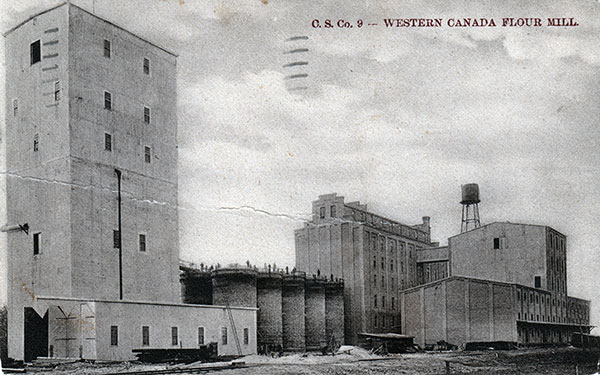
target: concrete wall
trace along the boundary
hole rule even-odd
[[[68,6],[61,6],[49,12],[39,15],[7,34],[5,38],[6,66],[6,88],[5,125],[7,170],[6,179],[6,201],[7,221],[10,225],[29,223],[30,235],[20,232],[7,233],[7,280],[1,282],[8,284],[8,356],[18,359],[23,359],[23,308],[34,296],[43,294],[70,295],[71,291],[71,226],[69,203],[70,197],[70,158],[68,107]],[[30,59],[30,43],[40,39],[42,60],[32,65]],[[33,233],[40,233],[41,246],[39,255],[33,255]],[[57,80],[61,83],[62,89],[60,100],[54,101],[54,84]],[[14,114],[12,104],[13,98],[18,100],[18,111]],[[34,138],[37,134],[38,140],[38,151],[33,150]],[[57,206],[56,202],[64,203]]]
[[[493,223],[482,227],[450,238],[449,243],[451,258],[450,265],[451,269],[450,274],[454,276],[463,276],[517,284],[523,286],[551,292],[550,301],[545,305],[550,310],[546,312],[538,312],[539,316],[546,315],[550,317],[546,322],[559,323],[567,323],[567,308],[566,237],[553,229],[545,226],[505,223]],[[500,249],[494,249],[494,238],[501,239]],[[538,276],[540,283],[537,288],[534,281]]]
[[[86,298],[119,298],[118,252],[113,245],[113,230],[117,229],[116,177],[114,168],[122,169],[123,225],[123,298],[179,302],[178,266],[176,73],[176,57],[134,35],[69,4],[64,4],[29,19],[6,35],[6,87],[7,193],[7,222],[13,224],[29,223],[30,235],[16,231],[7,235],[8,295],[9,357],[23,358],[23,307],[31,303],[35,296],[45,295]],[[30,44],[38,39],[41,43],[41,61],[30,64]],[[113,110],[104,109],[104,89],[113,95]],[[103,39],[111,40],[112,58],[103,57]],[[32,237],[38,232],[40,237],[40,254],[33,255]],[[113,135],[112,151],[104,150],[104,133]],[[145,56],[151,60],[151,74],[145,75],[141,67]],[[143,106],[151,107],[151,123],[146,125],[143,120]],[[144,162],[144,145],[152,148],[152,163]],[[146,234],[146,252],[139,249],[139,234]],[[13,98],[18,100],[18,111],[13,110]],[[57,96],[54,87],[60,88]]]
[[[38,310],[48,309],[49,317],[49,345],[53,346],[54,357],[63,357],[80,358],[104,360],[130,360],[135,358],[131,349],[147,347],[142,345],[142,326],[149,326],[150,344],[147,348],[197,348],[199,344],[198,327],[204,327],[204,343],[217,342],[219,355],[238,355],[229,316],[224,306],[215,306],[186,305],[124,301],[89,301],[68,299],[41,298],[37,305]],[[256,309],[231,307],[239,342],[244,355],[256,353]],[[118,345],[111,345],[111,326],[118,326]],[[177,345],[172,345],[172,327],[177,327]],[[222,327],[226,327],[228,338],[226,345],[222,341]],[[244,327],[249,331],[248,343],[244,344]]]
[[[514,283],[534,287],[534,276],[541,276],[544,288],[546,284],[546,229],[542,226],[514,224],[508,223],[493,223],[482,227],[450,238],[449,243],[451,258],[451,275],[493,280],[501,282]],[[504,248],[500,249],[494,249],[494,238],[503,238]]]
[[[452,277],[447,279],[408,290],[403,293],[402,313],[403,317],[403,330],[405,334],[415,336],[415,342],[421,346],[433,345],[442,340],[458,345],[468,342],[493,341],[508,341],[517,342],[517,333],[516,326],[514,286],[509,284],[463,278]]]
[[[77,7],[70,7],[69,28],[69,81],[71,173],[75,187],[71,193],[71,230],[79,234],[72,239],[73,297],[90,298],[118,298],[117,250],[113,248],[113,230],[118,228],[116,195],[117,179],[114,168],[122,170],[122,213],[123,291],[125,299],[139,299],[179,303],[180,299],[178,279],[177,152],[176,57],[128,32],[92,15]],[[112,111],[104,108],[104,90],[112,93]],[[112,152],[104,149],[104,133],[112,134]],[[111,41],[111,58],[103,57],[104,39]],[[143,114],[144,105],[151,108],[151,122],[145,124]],[[139,251],[139,234],[146,235],[146,251]],[[151,74],[143,74],[143,58],[149,58]],[[144,146],[151,146],[151,163],[145,163]]]

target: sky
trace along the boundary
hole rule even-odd
[[[432,238],[443,243],[461,230],[460,184],[479,183],[481,193],[480,214],[483,223],[502,221],[548,225],[568,236],[568,294],[592,300],[592,324],[600,322],[600,289],[594,287],[600,273],[598,220],[600,176],[600,1],[471,2],[425,1],[310,1],[253,0],[249,1],[184,0],[76,0],[72,2],[178,54],[179,194],[180,253],[183,260],[199,263],[275,263],[279,266],[294,266],[294,231],[311,218],[311,202],[322,194],[336,192],[348,201],[367,203],[371,211],[407,224],[419,224],[422,216],[431,216]],[[60,3],[53,0],[0,1],[0,29],[4,32],[39,11]],[[503,17],[541,17],[543,27],[448,28],[447,19],[492,18],[499,24]],[[385,28],[383,18],[443,18],[443,28]],[[314,19],[352,22],[353,28],[312,28]],[[547,17],[574,17],[577,27],[546,27]],[[309,64],[295,67],[283,66],[299,59]],[[297,48],[308,48],[308,53],[284,53]],[[287,79],[292,74],[308,74],[305,78]],[[288,40],[298,35],[309,39]],[[7,58],[1,50],[0,62]]]

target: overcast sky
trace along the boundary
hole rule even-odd
[[[368,204],[372,211],[407,224],[418,224],[424,215],[432,216],[432,238],[441,242],[460,231],[460,184],[479,182],[482,201],[480,208],[482,222],[507,221],[549,225],[568,236],[569,294],[593,300],[593,324],[600,320],[600,289],[594,286],[599,274],[600,143],[600,1],[539,1],[529,6],[517,1],[451,5],[446,1],[388,1],[307,1],[107,0],[80,0],[72,2],[179,54],[178,65],[179,179],[181,258],[199,263],[273,263],[294,266],[294,230],[310,217],[311,201],[331,191]],[[450,18],[493,17],[498,24],[502,17],[541,17],[545,26],[547,17],[575,17],[579,27],[531,28],[384,28],[383,19],[411,17]],[[0,11],[2,32],[59,1],[44,0],[2,1]],[[312,29],[312,19],[348,20],[355,24],[353,29]],[[282,66],[300,58],[309,64],[291,69]],[[309,48],[306,54],[283,54],[293,48]],[[306,72],[309,77],[285,80],[286,75]],[[285,41],[300,34],[309,40]],[[355,25],[360,18],[366,24],[360,29]],[[306,90],[290,90],[303,85]]]

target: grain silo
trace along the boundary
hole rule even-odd
[[[303,351],[306,349],[305,342],[305,274],[302,272],[293,272],[295,273],[283,275],[282,282],[282,317],[283,347],[284,351]]]
[[[326,337],[328,341],[328,345],[335,347],[344,344],[344,297],[343,299],[344,284],[343,280],[336,280],[338,279],[329,281],[325,285],[325,313]]]
[[[213,287],[213,304],[223,306],[248,307],[257,308],[257,271],[251,268],[219,268],[211,272]]]
[[[326,279],[318,278],[314,274],[313,277],[308,277],[305,282],[305,337],[307,350],[318,350],[327,345],[326,330],[326,326],[325,322],[326,318],[325,289]]]
[[[283,329],[282,306],[282,274],[277,272],[258,272],[257,277],[257,305],[258,309],[257,318],[257,329],[258,351],[264,353],[274,351],[280,351],[283,347]]]

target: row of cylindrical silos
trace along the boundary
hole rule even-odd
[[[183,303],[203,303],[209,300],[206,295],[209,289],[212,296],[210,300],[211,304],[226,306],[257,307],[257,339],[259,351],[271,351],[275,350],[292,351],[318,350],[333,344],[344,344],[344,322],[343,281],[312,277],[306,277],[304,273],[263,272],[252,268],[221,268],[210,271],[187,270],[183,269],[181,278]]]

